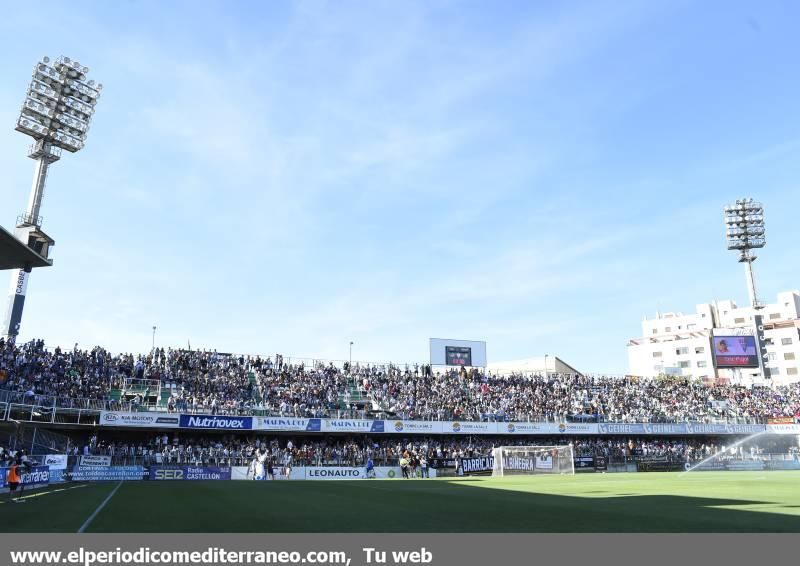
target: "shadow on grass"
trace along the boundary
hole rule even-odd
[[[89,529],[95,532],[800,532],[800,516],[785,513],[734,509],[733,506],[751,505],[785,507],[781,502],[744,499],[634,494],[602,498],[477,488],[475,482],[412,481],[356,482],[202,482],[126,484]]]
[[[784,498],[773,495],[764,502],[754,495],[749,498],[720,498],[671,495],[621,494],[604,497],[584,497],[538,493],[498,488],[480,488],[481,479],[461,481],[206,482],[133,482],[125,483],[92,523],[89,532],[651,532],[800,532],[800,515],[768,511],[774,505],[775,511],[800,508],[794,495]],[[4,532],[75,532],[113,488],[114,484],[95,484],[84,488],[32,498],[23,505],[0,504],[0,512],[13,517],[0,528]],[[762,511],[735,509],[747,505],[759,505]]]

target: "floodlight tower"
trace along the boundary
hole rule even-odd
[[[758,300],[752,264],[757,259],[752,250],[764,247],[766,242],[764,215],[764,206],[753,199],[737,199],[734,204],[724,208],[727,248],[739,252],[739,262],[745,264],[745,272],[750,304],[753,310],[753,333],[759,352],[757,365],[763,379],[769,378],[766,366],[769,358],[762,317],[760,311],[765,306]]]
[[[40,214],[43,195],[49,166],[60,159],[62,150],[75,153],[84,147],[89,125],[103,85],[87,79],[88,68],[67,57],[61,57],[51,64],[49,57],[44,57],[34,66],[33,75],[15,129],[33,138],[34,143],[30,146],[28,156],[36,162],[31,192],[26,213],[17,218],[16,237],[46,256],[48,248],[55,242],[41,231],[42,220]],[[12,276],[8,308],[0,333],[13,338],[19,331],[30,270],[21,269]]]
[[[757,297],[752,264],[757,258],[751,251],[765,246],[766,241],[765,236],[764,209],[763,205],[751,199],[738,199],[734,204],[724,208],[726,231],[727,249],[739,252],[739,262],[745,264],[745,271],[751,307],[756,310],[763,308]]]

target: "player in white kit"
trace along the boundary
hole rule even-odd
[[[256,480],[266,480],[266,465],[267,457],[266,450],[263,448],[257,452],[256,461]]]

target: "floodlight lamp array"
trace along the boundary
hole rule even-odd
[[[90,69],[67,57],[61,57],[51,64],[49,57],[44,57],[34,68],[32,79],[18,120],[16,129],[37,139],[71,152],[76,152],[84,147],[92,116],[102,89],[102,84],[97,84],[92,80],[86,82],[86,75]]]
[[[766,242],[765,235],[764,208],[762,204],[749,199],[740,199],[733,205],[725,207],[724,211],[725,217],[727,246],[729,250],[745,251],[757,248],[763,248]]]

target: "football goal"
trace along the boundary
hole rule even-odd
[[[569,445],[563,446],[515,446],[494,448],[493,453],[494,459],[492,476],[544,474],[574,474],[573,448]]]

